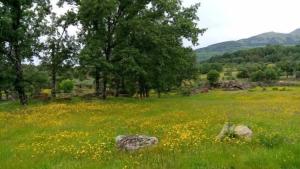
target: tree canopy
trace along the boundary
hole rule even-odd
[[[13,68],[2,70],[0,77],[7,79],[1,83],[2,88],[13,85],[18,95],[22,105],[27,103],[27,96],[26,86],[28,79],[36,82],[35,84],[43,83],[45,87],[51,87],[52,97],[55,98],[57,85],[61,80],[57,77],[68,79],[80,76],[80,81],[93,76],[96,96],[100,96],[104,99],[113,92],[116,97],[121,94],[132,95],[139,92],[140,97],[147,97],[151,89],[155,90],[159,95],[181,85],[182,81],[196,77],[197,70],[195,54],[192,49],[183,45],[184,40],[190,41],[193,45],[197,44],[199,35],[204,33],[206,29],[200,29],[197,25],[198,18],[197,12],[200,5],[196,4],[185,8],[180,0],[104,0],[100,1],[88,0],[83,1],[75,0],[60,0],[57,5],[61,7],[67,4],[73,5],[61,15],[54,14],[49,0],[30,0],[26,1],[18,0],[0,0],[0,36],[1,66]],[[77,25],[78,34],[70,36],[69,27]],[[39,67],[25,66],[30,62],[35,62],[37,57],[41,61]],[[47,78],[41,78],[46,70],[51,78],[51,84]],[[28,78],[35,75],[37,79]],[[41,71],[41,74],[36,74],[36,71]],[[4,73],[4,70],[10,73]]]

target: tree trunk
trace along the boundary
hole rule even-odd
[[[11,61],[13,64],[15,71],[16,78],[14,83],[15,89],[18,93],[18,95],[21,105],[26,105],[27,103],[27,99],[24,86],[24,82],[22,66],[22,60],[20,54],[19,38],[17,34],[21,25],[22,12],[21,5],[19,1],[15,1],[17,2],[12,6],[12,10],[11,12],[13,16],[13,20],[12,27],[13,30],[16,34],[12,38],[10,44],[10,52],[9,56]]]
[[[0,101],[2,101],[2,95],[3,97],[2,91],[1,89],[0,92]]]
[[[146,92],[146,97],[149,98],[150,97],[149,90],[147,87]]]
[[[139,90],[140,98],[146,98],[147,96],[147,88],[144,80],[141,80],[139,83]]]
[[[15,62],[16,77],[15,82],[15,88],[18,93],[18,95],[21,105],[26,105],[28,102],[24,87],[24,86],[23,82],[24,84],[23,72],[21,62],[19,58],[18,61]],[[16,51],[16,56],[18,56],[17,52]]]
[[[8,102],[9,98],[9,92],[6,90],[4,90],[6,99]]]
[[[52,76],[51,79],[52,77],[51,94],[52,98],[56,98],[57,85],[56,82],[57,84],[57,79],[56,75],[57,75],[55,67],[53,65],[51,75]]]
[[[100,73],[98,68],[96,68],[95,77],[95,86],[96,84],[95,88],[95,92],[96,96],[100,96],[101,92],[100,85]]]
[[[160,89],[157,90],[158,96],[158,98],[161,98],[161,93]]]
[[[106,100],[107,96],[107,77],[105,73],[103,75],[103,84],[102,95],[102,99],[105,100]]]
[[[138,93],[140,99],[144,98],[143,97],[143,89],[141,81],[139,81],[138,86],[139,86]]]
[[[127,92],[125,86],[125,79],[122,75],[121,80],[121,90],[122,94],[128,93]]]
[[[116,80],[116,90],[115,97],[119,97],[120,91],[120,80],[118,80],[120,79]]]

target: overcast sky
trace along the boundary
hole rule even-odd
[[[201,47],[220,42],[231,40],[236,40],[253,36],[261,33],[275,31],[273,32],[288,33],[300,27],[300,0],[182,0],[185,6],[200,2],[201,6],[198,14],[200,18],[199,27],[204,28],[208,28],[208,31],[201,37],[199,42]]]
[[[198,13],[200,18],[199,27],[202,28],[208,28],[207,32],[199,40],[200,45],[193,48],[204,47],[213,44],[225,41],[242,39],[243,38],[247,38],[259,34],[273,31],[283,33],[288,33],[300,27],[300,0],[182,0],[185,7],[197,3],[202,3]],[[52,4],[58,0],[51,0]],[[61,9],[56,12],[66,11]],[[188,43],[184,44],[188,46]]]

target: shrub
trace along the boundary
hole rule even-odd
[[[284,137],[277,134],[275,135],[260,135],[259,137],[259,141],[261,145],[265,146],[265,147],[270,149],[273,148],[277,147],[285,143],[286,141],[286,139]]]
[[[207,80],[209,81],[210,85],[213,85],[218,82],[218,81],[220,77],[220,73],[216,70],[211,70],[207,75]]]
[[[266,73],[260,70],[257,71],[251,74],[251,80],[255,82],[259,82],[264,81],[266,76],[265,74]]]
[[[279,91],[286,91],[288,90],[284,87],[282,88],[280,88]]]
[[[181,95],[184,96],[188,96],[192,95],[192,88],[188,87],[181,87],[180,90]]]
[[[66,93],[71,93],[73,90],[74,86],[74,82],[72,80],[68,79],[64,80],[59,84],[60,91],[61,90]]]
[[[263,72],[265,73],[265,77],[266,79],[264,80],[269,81],[274,81],[279,79],[279,75],[277,71],[273,68],[268,68]]]
[[[241,69],[237,75],[238,78],[243,79],[249,78],[250,76],[249,70],[245,68],[244,68],[242,69]]]

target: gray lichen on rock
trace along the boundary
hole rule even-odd
[[[155,137],[151,137],[143,135],[130,135],[128,136],[122,135],[116,137],[116,143],[118,148],[123,150],[132,151],[141,149],[147,147],[153,146],[157,144],[158,144],[158,139]]]

